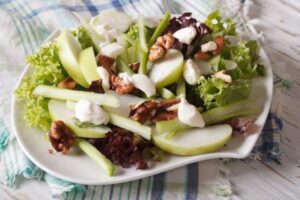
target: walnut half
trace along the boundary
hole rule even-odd
[[[75,88],[77,84],[71,77],[68,77],[66,78],[59,83],[58,86],[60,88],[69,89],[73,89]]]
[[[175,41],[175,39],[172,34],[170,32],[166,34],[157,38],[157,41],[153,45],[150,50],[149,56],[149,60],[152,62],[153,62],[164,56],[168,49],[170,49],[173,45]]]
[[[58,152],[62,152],[63,154],[67,154],[72,146],[75,142],[75,137],[73,133],[69,127],[65,125],[66,124],[62,121],[58,120],[59,121],[53,121],[51,125],[50,131],[48,135],[48,136],[53,148]]]

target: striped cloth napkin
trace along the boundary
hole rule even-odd
[[[175,14],[187,11],[192,12],[198,19],[202,19],[209,13],[218,7],[225,10],[227,15],[233,16],[238,20],[240,20],[237,14],[241,5],[245,1],[233,0],[227,1],[215,0],[155,0],[151,1],[147,0],[104,0],[98,1],[86,0],[78,1],[72,0],[64,1],[54,0],[50,1],[36,0],[0,0],[0,47],[1,51],[0,58],[0,74],[1,79],[0,86],[1,90],[0,101],[0,171],[2,184],[10,186],[14,186],[18,176],[24,176],[25,178],[43,180],[48,183],[54,199],[59,197],[63,194],[66,199],[94,199],[94,197],[102,199],[118,199],[122,198],[133,199],[160,199],[167,196],[178,199],[198,199],[199,181],[198,176],[201,172],[197,163],[168,172],[132,182],[108,186],[84,186],[64,181],[56,178],[44,172],[32,163],[23,153],[17,143],[11,130],[10,115],[10,103],[12,94],[17,80],[25,66],[25,59],[26,55],[33,53],[49,35],[51,32],[60,27],[73,27],[79,24],[74,14],[75,11],[88,18],[95,15],[105,9],[116,9],[128,13],[129,15],[136,16],[140,13],[147,16],[162,15],[167,9]],[[253,158],[259,158],[267,160],[275,160],[279,161],[280,151],[279,145],[280,131],[282,127],[282,122],[274,113],[270,113],[262,135],[253,151]],[[226,195],[223,190],[220,195]]]

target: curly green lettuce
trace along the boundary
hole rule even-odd
[[[211,29],[213,33],[220,34],[224,36],[227,35],[236,35],[236,23],[230,18],[222,19],[222,18],[219,11],[217,10],[210,14],[205,22],[206,25]]]
[[[236,102],[241,100],[248,99],[248,98],[250,94],[250,81],[246,80],[239,80],[235,81],[230,84],[228,84],[221,79],[220,78],[210,77],[209,78],[201,77],[201,78],[197,87],[196,91],[198,96],[203,100],[205,108],[208,110],[213,108],[218,107]]]
[[[72,32],[73,36],[78,40],[81,45],[82,49],[84,49],[92,46],[93,48],[94,46],[93,42],[92,40],[88,33],[85,29],[84,27],[80,26],[78,28],[73,31]]]
[[[247,79],[252,79],[264,75],[264,66],[258,63],[259,59],[258,50],[258,46],[257,41],[251,40],[249,41],[242,41],[235,45],[227,46],[223,49],[221,55],[216,56],[210,60],[211,68],[216,72],[221,70],[226,69],[226,65],[225,61],[228,60],[237,64],[237,67],[234,69],[226,71],[234,80]]]
[[[51,122],[50,113],[49,115],[47,104],[48,106],[48,100],[44,98],[40,97],[36,97],[32,95],[32,92],[36,86],[41,85],[50,85],[55,86],[66,77],[66,73],[61,64],[59,59],[58,52],[58,48],[55,42],[45,44],[34,54],[27,57],[27,62],[31,67],[32,72],[30,76],[26,76],[22,81],[20,85],[16,90],[15,93],[18,100],[24,102],[24,117],[28,124],[32,127],[36,127],[40,128],[45,131],[49,130]]]

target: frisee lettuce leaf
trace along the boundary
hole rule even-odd
[[[80,26],[78,28],[73,31],[72,32],[73,36],[78,40],[81,45],[82,49],[84,49],[92,46],[93,48],[94,46],[92,40],[89,35],[87,31],[86,31],[84,27]],[[95,51],[95,48],[94,49]]]
[[[228,48],[228,59],[236,62],[238,67],[228,72],[232,77],[234,80],[241,79],[252,79],[258,76],[260,76],[264,75],[264,66],[260,64],[257,63],[259,57],[257,53],[258,49],[257,41],[251,40],[246,42],[241,42]]]
[[[221,16],[220,17],[220,12],[217,10],[210,14],[205,22],[205,24],[214,32],[212,33],[217,33],[223,35],[223,36],[228,35],[236,35],[236,24],[231,18],[227,18],[223,20]]]
[[[32,127],[36,127],[40,128],[45,131],[49,130],[51,121],[47,106],[48,104],[48,100],[44,98],[40,97],[36,97],[31,94],[35,87],[39,85],[50,85],[55,86],[66,77],[66,73],[63,68],[60,62],[58,55],[58,48],[55,42],[50,42],[45,44],[34,54],[27,57],[27,62],[32,68],[32,73],[28,76],[24,77],[20,85],[15,92],[17,99],[23,103],[24,103],[24,117],[28,124]]]
[[[230,84],[225,83],[222,79],[213,77],[209,78],[205,78],[204,76],[200,78],[199,84],[196,91],[198,96],[203,100],[205,108],[208,110],[213,108],[218,107],[239,101],[241,100],[248,99],[250,92],[250,81],[246,80],[239,80],[235,81]]]

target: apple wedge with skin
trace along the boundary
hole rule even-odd
[[[92,47],[90,47],[81,51],[79,55],[79,63],[80,69],[85,79],[88,82],[89,86],[92,82],[100,79],[100,77],[97,72],[97,63],[96,58],[94,54],[94,51]]]
[[[214,151],[224,146],[230,139],[232,134],[232,127],[226,124],[217,125],[209,126],[204,128],[200,128],[185,130],[176,134],[171,138],[168,137],[168,133],[158,134],[153,134],[152,139],[155,145],[156,145],[163,150],[172,154],[186,156],[196,155]]]
[[[57,40],[58,52],[60,60],[64,68],[72,79],[82,86],[86,88],[90,86],[89,85],[82,73],[79,66],[78,59],[79,54],[81,51],[81,47],[78,41],[77,41],[69,30],[65,29],[58,37]]]
[[[164,57],[155,62],[149,74],[149,78],[154,82],[157,88],[160,88],[165,86],[176,82],[181,78],[183,69],[184,59],[182,54],[180,51],[173,49],[169,49],[165,55],[164,56]]]
[[[76,125],[74,117],[75,117],[74,111],[71,110],[67,108],[65,101],[63,101],[51,99],[48,104],[48,107],[51,118],[54,122],[56,120],[60,120],[62,121],[73,131],[76,136],[86,138],[101,138],[105,137],[105,134],[110,131],[110,128],[103,126],[88,127],[82,128],[77,125]]]

